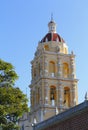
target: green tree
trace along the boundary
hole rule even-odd
[[[9,63],[6,62],[2,60],[0,60],[0,126],[4,127],[3,128],[3,130],[12,130],[13,127],[14,129],[18,130],[18,126],[16,124],[17,120],[24,114],[22,113],[28,112],[28,106],[27,104],[28,100],[25,94],[23,94],[23,92],[17,87],[15,87],[15,82],[18,78],[18,77],[15,71],[14,72],[14,67]]]
[[[9,86],[13,86],[15,82],[18,78],[18,77],[14,69],[13,65],[0,59],[0,85],[6,86],[9,85]]]

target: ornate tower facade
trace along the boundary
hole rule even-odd
[[[31,93],[30,101],[31,99],[30,122],[31,122],[35,121],[40,122],[47,119],[48,118],[55,115],[57,113],[59,113],[68,109],[73,106],[77,105],[78,101],[78,97],[77,84],[78,80],[76,79],[75,60],[75,56],[73,53],[73,51],[70,55],[68,52],[68,47],[64,40],[61,37],[56,31],[56,24],[52,18],[48,25],[49,31],[44,37],[38,44],[37,51],[35,52],[35,56],[33,60],[31,61],[32,69],[31,67],[32,79],[30,87]]]

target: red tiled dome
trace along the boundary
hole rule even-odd
[[[47,33],[43,39],[42,38],[41,42],[52,41],[64,42],[64,40],[56,33]]]

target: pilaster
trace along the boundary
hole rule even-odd
[[[58,77],[61,78],[62,78],[62,65],[60,57],[58,57]]]

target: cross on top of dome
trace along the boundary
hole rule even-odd
[[[53,19],[53,15],[51,13],[51,20],[48,24],[49,29],[49,33],[56,33],[56,24]]]

